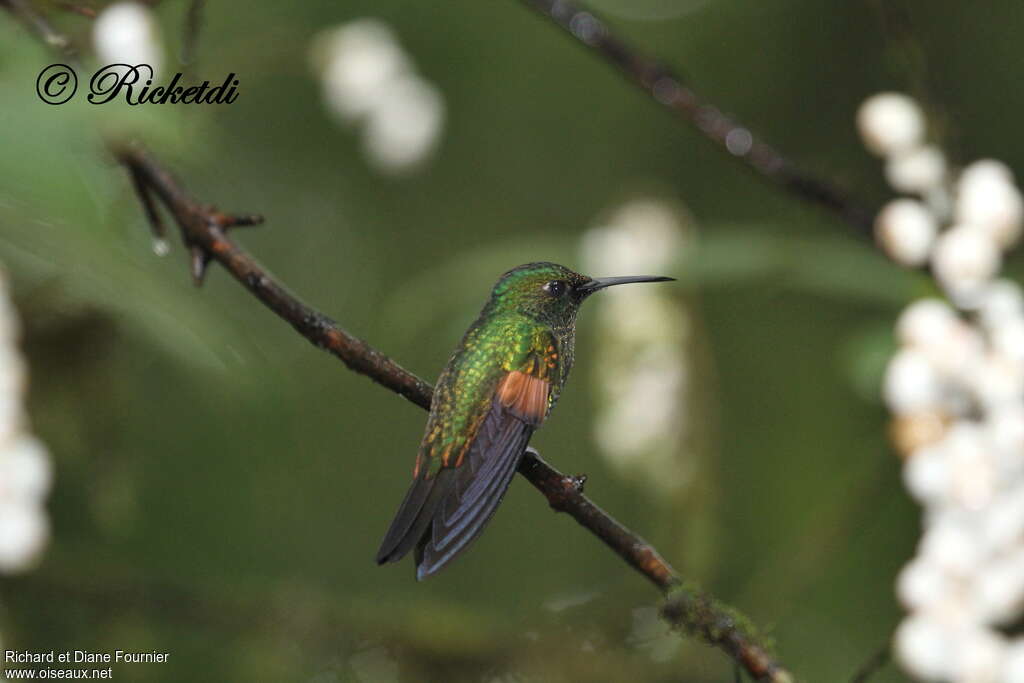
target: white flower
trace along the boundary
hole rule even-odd
[[[946,572],[936,563],[917,558],[906,565],[897,578],[897,597],[907,610],[920,610],[939,604],[950,592],[954,582]]]
[[[975,226],[987,233],[999,246],[1005,248],[1015,243],[1020,237],[1024,212],[1024,202],[1008,170],[997,162],[984,161],[975,163],[964,170],[958,182],[954,213],[957,222]]]
[[[938,503],[946,496],[951,488],[951,468],[946,452],[938,445],[933,445],[918,450],[908,460],[904,467],[903,474],[904,483],[909,493],[922,503]]]
[[[971,597],[974,608],[978,611],[980,618],[986,622],[998,624],[1010,622],[1017,616],[1024,605],[1024,561],[1021,557],[1021,553],[1017,552],[1010,556],[985,563],[973,580]]]
[[[27,420],[23,406],[26,383],[26,366],[15,346],[18,328],[14,308],[9,302],[5,279],[0,270],[0,572],[22,571],[30,567],[37,558],[48,538],[48,525],[42,502],[50,487],[52,476],[52,465],[48,454],[41,442],[27,432]]]
[[[685,412],[690,378],[686,353],[691,324],[688,314],[666,288],[638,286],[615,288],[599,296],[593,305],[601,328],[601,361],[596,365],[595,380],[601,399],[594,426],[595,439],[602,455],[621,472],[647,480],[657,490],[673,495],[689,480],[691,471],[679,453],[690,431]],[[637,199],[624,204],[599,226],[586,231],[582,247],[586,271],[596,275],[663,274],[686,244],[681,217],[670,205],[650,199]]]
[[[942,442],[943,449],[947,452],[952,470],[951,475],[952,485],[950,502],[964,507],[969,510],[979,510],[989,504],[993,497],[997,483],[997,473],[991,444],[988,440],[986,431],[977,424],[966,420],[960,420],[950,428]]]
[[[902,476],[906,489],[924,508],[924,529],[916,557],[906,565],[896,581],[896,596],[910,613],[897,630],[894,645],[898,660],[916,680],[955,683],[1024,683],[1024,640],[1009,641],[993,626],[1016,623],[1024,613],[1024,293],[1015,282],[994,279],[1001,265],[1002,251],[1019,240],[1024,220],[1024,201],[1009,169],[999,161],[983,160],[964,168],[952,187],[941,150],[923,145],[924,123],[919,107],[907,97],[887,93],[870,99],[859,111],[858,124],[868,147],[886,158],[886,177],[896,190],[920,195],[926,203],[897,198],[878,214],[875,225],[876,239],[890,257],[903,265],[920,266],[927,264],[956,309],[937,299],[920,300],[908,306],[897,321],[896,332],[901,347],[887,365],[882,394],[893,415],[893,439],[905,462]],[[936,236],[951,216],[955,224]]]
[[[368,157],[382,170],[397,171],[412,167],[429,156],[439,138],[444,123],[444,102],[436,87],[415,75],[407,75],[391,81],[380,90],[377,106],[367,121],[364,142]]]
[[[881,93],[871,97],[862,104],[857,114],[857,125],[865,145],[872,151],[881,156],[887,156],[907,151],[920,144],[925,134],[925,120],[921,109],[913,99],[905,95],[896,93]]]
[[[988,438],[996,452],[996,456],[1001,461],[1006,463],[1004,474],[1009,475],[1019,475],[1024,473],[1024,405],[1017,403],[999,406],[987,412],[984,424]]]
[[[918,266],[926,262],[936,239],[937,225],[935,218],[921,202],[909,199],[898,199],[888,203],[877,216],[875,223],[875,238],[890,258],[903,265]]]
[[[938,346],[940,342],[955,330],[959,324],[959,318],[951,307],[942,300],[934,298],[918,299],[903,310],[897,321],[896,328],[897,336],[901,343],[923,349]]]
[[[1009,358],[998,353],[989,352],[970,378],[970,385],[973,390],[977,402],[986,408],[991,409],[1012,403],[1019,404],[1024,400],[1024,367]]]
[[[150,11],[146,6],[133,2],[117,2],[106,7],[98,14],[93,24],[93,39],[97,55],[103,64],[149,65],[155,72],[159,72],[162,62],[162,54],[155,22]]]
[[[685,237],[680,229],[680,222],[677,213],[665,203],[650,199],[636,199],[625,204],[612,214],[603,225],[587,230],[583,244],[584,260],[590,273],[595,275],[660,273],[670,268],[684,244]]]
[[[932,339],[930,344],[921,348],[947,380],[956,383],[950,388],[953,393],[961,393],[967,389],[965,379],[971,377],[985,357],[985,341],[980,332],[973,326],[957,319],[956,324],[942,337]]]
[[[23,434],[2,446],[3,453],[0,457],[0,494],[15,499],[37,502],[43,498],[49,490],[52,478],[52,466],[45,448],[41,442],[33,436]]]
[[[328,106],[344,119],[355,119],[371,113],[379,103],[382,88],[394,79],[410,72],[411,66],[389,27],[375,19],[360,19],[318,36],[314,49],[323,66],[324,93]]]
[[[966,185],[989,182],[993,180],[1009,183],[1015,182],[1012,170],[1003,162],[993,159],[981,159],[970,164],[961,171],[958,181],[958,187],[962,190]]]
[[[987,508],[981,518],[980,539],[990,554],[1011,546],[1019,541],[1024,531],[1024,487],[1019,485],[997,497]]]
[[[0,504],[0,572],[17,572],[30,568],[37,559],[48,538],[48,523],[44,512],[40,506],[35,504],[25,504],[17,501],[3,500]]]
[[[933,144],[912,148],[889,157],[885,169],[885,175],[890,185],[895,189],[902,192],[925,194],[942,184],[945,180],[946,168],[945,155]]]
[[[897,657],[904,668],[915,677],[925,680],[936,680],[947,678],[953,664],[952,657],[953,636],[936,621],[922,616],[912,616],[903,620],[896,632],[894,646]]]
[[[903,414],[933,409],[941,405],[944,393],[942,381],[933,365],[924,353],[904,348],[892,358],[887,367],[884,380],[883,395],[888,406],[894,413]]]
[[[1006,650],[1003,665],[1001,676],[998,683],[1024,683],[1024,638],[1018,637],[1012,641]]]
[[[977,567],[983,559],[982,548],[978,538],[967,523],[950,518],[942,520],[926,530],[920,542],[920,554],[927,561],[934,562],[944,570],[960,576],[967,575]]]
[[[953,226],[941,236],[937,242],[932,262],[937,278],[952,296],[976,294],[997,272],[1001,263],[1000,253],[990,234],[968,224]]]
[[[1024,296],[1019,285],[1012,281],[1005,279],[1001,279],[993,282],[984,288],[980,294],[977,302],[978,314],[981,321],[989,330],[993,330],[1004,324],[1014,321],[1020,322],[1024,320]]]
[[[998,683],[998,677],[1003,665],[1006,648],[1005,639],[986,628],[978,626],[964,629],[957,633],[951,666],[951,678],[959,683]]]
[[[320,71],[325,101],[330,111],[345,125],[358,126],[363,133],[363,147],[367,157],[376,169],[386,173],[399,174],[415,168],[430,156],[439,141],[445,118],[444,100],[438,88],[418,75],[411,60],[402,49],[390,28],[375,19],[361,19],[323,33],[315,39],[312,50],[315,65]]]
[[[1005,318],[991,330],[990,335],[993,350],[1005,357],[1010,359],[1019,364],[1024,363],[1024,318],[1014,318]]]

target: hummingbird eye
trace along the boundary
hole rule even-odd
[[[543,285],[542,290],[553,298],[558,298],[564,295],[568,288],[567,283],[559,280],[553,280],[555,281],[550,281]]]

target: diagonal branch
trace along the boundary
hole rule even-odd
[[[287,291],[227,234],[231,227],[261,223],[261,217],[227,215],[194,200],[151,156],[135,146],[115,146],[112,153],[128,169],[136,191],[156,234],[164,234],[152,199],[158,199],[172,215],[192,256],[192,272],[197,284],[201,284],[209,260],[217,261],[245,288],[314,345],[338,357],[350,368],[429,411],[433,391],[431,386]],[[673,626],[725,651],[756,680],[789,683],[793,677],[773,659],[749,625],[738,613],[686,584],[650,544],[612,518],[583,494],[584,477],[567,477],[540,458],[536,451],[528,448],[518,472],[543,494],[554,510],[567,513],[666,594],[661,614]]]
[[[77,51],[68,37],[57,30],[44,15],[37,11],[29,0],[0,0],[0,7],[4,7],[18,19],[45,44],[62,56],[74,62],[77,60]]]
[[[873,218],[877,211],[875,207],[863,205],[829,180],[817,177],[799,168],[777,150],[755,136],[751,130],[731,118],[711,103],[702,99],[669,67],[612,34],[606,24],[589,11],[567,0],[521,0],[525,4],[551,20],[595,53],[617,67],[625,77],[646,92],[657,101],[687,121],[730,156],[741,161],[759,175],[793,195],[834,212],[861,236],[871,239]]]

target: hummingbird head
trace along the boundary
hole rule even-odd
[[[573,324],[580,304],[593,293],[610,286],[638,282],[651,282],[670,281],[675,278],[660,276],[636,276],[593,278],[573,271],[563,266],[548,262],[535,262],[516,267],[503,274],[492,290],[489,306],[496,310],[514,311],[556,328]]]

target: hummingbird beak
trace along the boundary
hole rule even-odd
[[[676,278],[661,276],[624,276],[620,277],[594,278],[580,285],[575,288],[577,292],[585,295],[589,295],[599,290],[612,286],[632,283],[655,282],[674,281]]]

